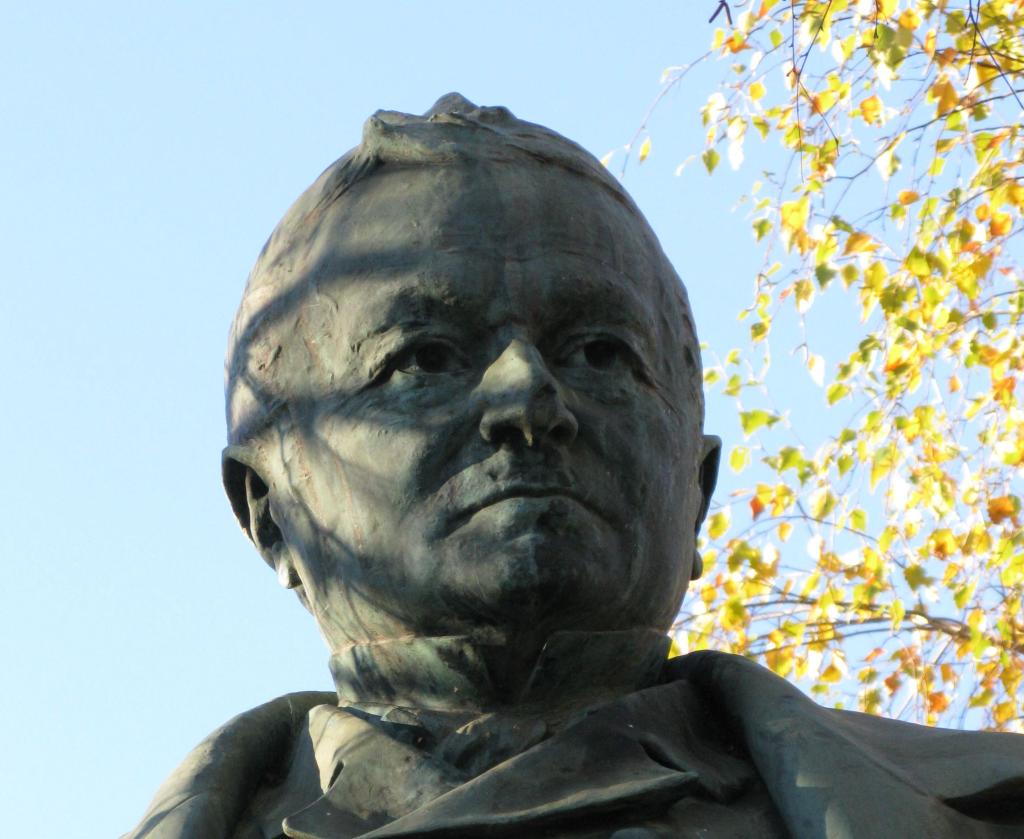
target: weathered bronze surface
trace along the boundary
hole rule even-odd
[[[167,781],[132,837],[367,839],[382,837],[1006,837],[1024,835],[1024,737],[936,730],[820,708],[782,680],[742,658],[704,652],[667,661],[667,630],[700,563],[694,544],[715,483],[720,441],[704,434],[699,351],[685,290],[639,210],[594,158],[555,132],[451,94],[421,117],[380,111],[367,122],[362,143],[330,167],[296,202],[269,239],[249,279],[232,333],[227,363],[228,445],[223,457],[225,486],[240,523],[266,562],[312,613],[329,647],[337,694],[292,694],[242,714],[206,739]]]

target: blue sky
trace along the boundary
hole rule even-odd
[[[287,691],[330,687],[326,651],[311,620],[243,540],[220,488],[219,455],[223,445],[222,366],[227,330],[250,266],[278,217],[323,168],[358,141],[363,120],[378,108],[421,112],[450,89],[552,127],[600,155],[617,148],[613,170],[658,88],[662,69],[694,58],[706,48],[714,2],[519,3],[213,3],[9,5],[0,32],[1,242],[0,367],[7,393],[0,416],[4,453],[0,654],[4,672],[0,714],[0,792],[7,836],[109,838],[133,827],[159,783],[192,746],[232,715]],[[708,72],[695,74],[654,115],[652,157],[640,168],[631,164],[626,182],[688,284],[702,338],[725,350],[746,331],[734,315],[746,301],[760,259],[743,216],[729,210],[750,174],[709,178],[697,162],[675,177],[675,167],[703,143],[697,110],[710,88]],[[728,403],[711,400],[708,425],[734,443],[739,429]]]

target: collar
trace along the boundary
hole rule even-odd
[[[349,646],[331,657],[330,664],[341,705],[407,707],[427,710],[481,712],[512,706],[586,704],[639,690],[657,683],[672,641],[663,633],[648,627],[623,631],[605,632],[560,631],[551,635],[543,647],[523,688],[513,697],[496,685],[487,664],[502,647],[501,638],[480,639],[469,636],[451,636],[399,639]]]

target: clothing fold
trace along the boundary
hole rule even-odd
[[[746,658],[703,651],[666,662],[659,683],[583,709],[549,728],[518,729],[527,723],[497,710],[457,729],[449,737],[472,738],[463,752],[447,747],[436,716],[421,718],[434,727],[431,735],[414,709],[395,708],[385,715],[338,706],[332,694],[292,694],[240,715],[198,746],[161,789],[140,825],[126,839],[435,839],[471,836],[598,839],[627,828],[645,829],[651,837],[793,837],[799,839],[903,839],[907,836],[958,839],[1003,839],[1024,836],[1024,736],[938,729],[821,707],[784,680]],[[475,756],[460,765],[449,756],[463,753]],[[492,762],[479,757],[494,749]]]

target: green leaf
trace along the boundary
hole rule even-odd
[[[906,613],[903,601],[897,598],[893,602],[891,606],[892,625],[892,629],[894,632],[899,631]]]
[[[815,277],[821,289],[825,289],[835,276],[839,272],[824,263],[815,267]]]
[[[829,386],[826,392],[826,398],[829,405],[833,405],[851,393],[850,388],[846,385],[840,382],[836,382]]]
[[[813,516],[818,519],[825,520],[835,507],[837,502],[836,497],[830,491],[821,491],[811,496],[811,511]]]
[[[702,160],[707,170],[708,174],[712,174],[720,160],[720,156],[716,149],[712,148],[708,148],[702,155]]]
[[[906,262],[906,266],[910,272],[917,276],[922,278],[930,276],[931,272],[931,268],[924,253],[916,246],[915,246],[907,257]]]
[[[958,586],[954,593],[954,602],[958,608],[964,609],[976,589],[976,584],[972,583]]]
[[[729,464],[731,469],[737,473],[741,472],[750,462],[750,452],[747,447],[737,445],[732,448],[729,458]]]
[[[892,443],[876,450],[872,458],[872,462],[870,474],[870,486],[873,490],[880,480],[888,475],[892,470],[896,462],[897,454],[895,446]]]
[[[764,426],[770,427],[779,421],[781,417],[759,409],[740,413],[741,426],[745,435],[748,436]]]
[[[948,34],[957,35],[966,27],[966,14],[960,10],[955,10],[947,13],[945,20],[945,29]]]
[[[769,34],[769,38],[771,43],[774,48],[778,48],[783,41],[783,36],[779,29],[775,29]]]
[[[914,564],[907,567],[904,571],[904,576],[911,589],[915,591],[922,586],[930,584],[932,580],[926,573],[923,566],[918,564]]]
[[[861,531],[866,531],[867,527],[867,513],[862,509],[859,508],[852,511],[850,515],[850,525],[853,529]]]
[[[787,446],[780,450],[779,457],[779,472],[784,471],[791,468],[798,469],[806,462],[798,449]]]

